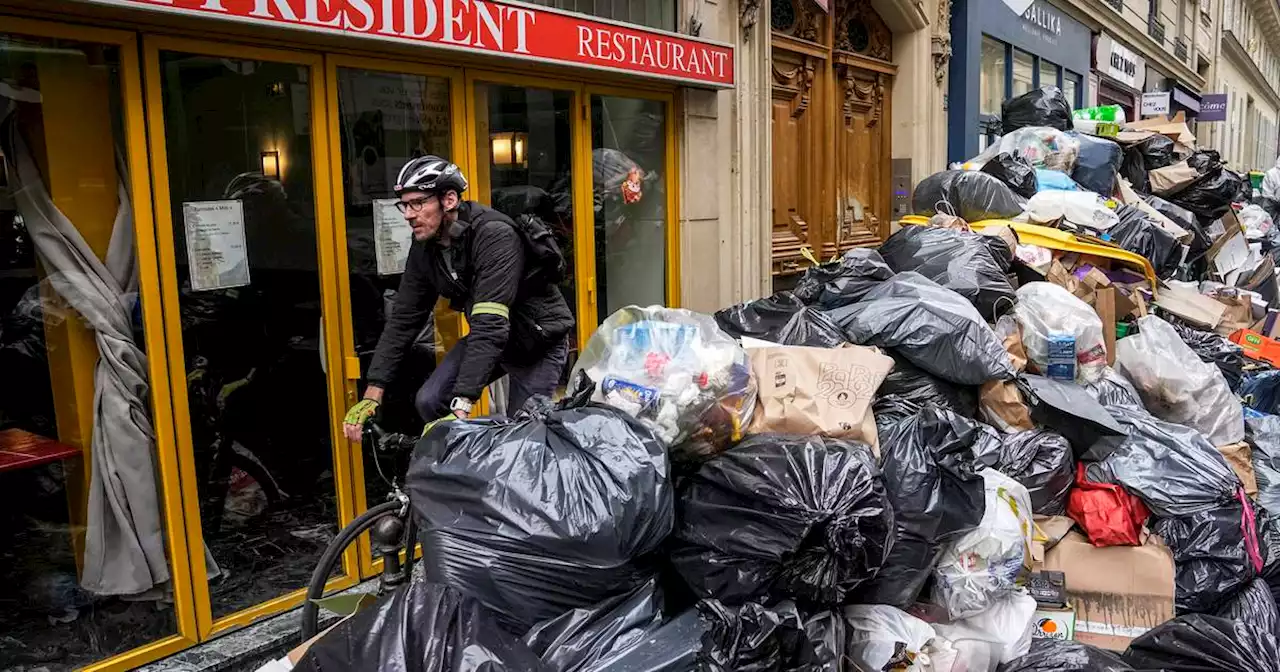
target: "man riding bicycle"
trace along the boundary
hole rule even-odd
[[[414,234],[392,313],[387,320],[366,377],[368,383],[363,399],[349,410],[344,420],[344,433],[351,441],[361,442],[362,426],[373,417],[409,346],[430,317],[440,295],[468,317],[471,330],[445,357],[416,393],[415,408],[426,423],[445,417],[468,418],[484,387],[505,374],[510,377],[509,409],[517,410],[533,395],[551,395],[560,378],[568,353],[568,335],[575,321],[557,285],[557,270],[542,267],[559,258],[563,273],[563,258],[543,226],[524,217],[518,223],[501,213],[472,201],[460,200],[469,183],[455,164],[434,155],[408,161],[398,175],[395,191],[400,200],[398,205]]]

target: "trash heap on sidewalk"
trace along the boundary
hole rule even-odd
[[[418,444],[408,478],[421,535],[426,580],[402,588],[309,644],[295,669],[504,670],[667,672],[707,670],[987,672],[1174,670],[1280,672],[1280,368],[1274,213],[1280,205],[1253,198],[1245,182],[1211,151],[1201,151],[1180,119],[1127,124],[1117,109],[1072,110],[1050,86],[1005,103],[1004,136],[979,157],[922,181],[915,193],[916,214],[877,249],[856,249],[805,272],[792,289],[706,315],[665,307],[625,308],[607,319],[583,350],[564,400],[527,408],[514,418],[438,424]]]

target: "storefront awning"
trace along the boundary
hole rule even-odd
[[[1182,85],[1175,82],[1171,90],[1173,103],[1181,107],[1194,114],[1199,114],[1200,110],[1200,95],[1183,88]]]

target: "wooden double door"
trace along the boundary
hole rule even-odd
[[[776,0],[771,3],[772,55],[772,185],[773,189],[772,274],[780,285],[809,265],[801,251],[807,247],[823,261],[854,247],[877,245],[887,234],[890,209],[891,95],[896,66],[892,63],[892,33],[867,0],[833,0],[827,13],[812,0]]]

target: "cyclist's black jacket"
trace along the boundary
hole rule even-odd
[[[466,353],[452,395],[476,400],[497,366],[503,362],[526,364],[536,361],[568,334],[575,321],[557,285],[543,283],[531,288],[524,285],[526,245],[511,219],[502,213],[468,200],[458,206],[458,220],[451,225],[449,247],[441,246],[437,239],[412,242],[391,315],[387,319],[366,377],[369,384],[385,387],[392,381],[407,350],[428,319],[440,295],[446,297],[453,308],[467,314],[471,332],[465,338]],[[494,304],[509,309],[509,319],[502,316]],[[482,310],[472,314],[478,303]]]

